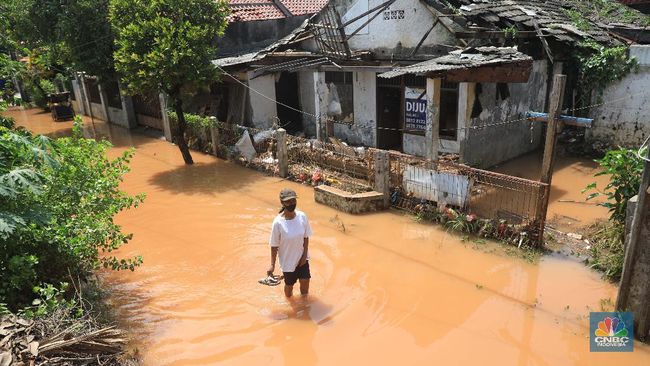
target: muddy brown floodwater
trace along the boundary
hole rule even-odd
[[[581,192],[588,185],[596,181],[598,189],[602,189],[607,185],[609,177],[605,175],[596,177],[595,175],[600,171],[598,164],[591,159],[559,156],[555,160],[550,199],[547,217],[550,225],[565,232],[583,231],[585,227],[599,220],[607,219],[609,215],[608,209],[597,204],[605,201],[604,197],[599,197],[586,202],[587,195],[596,191]],[[541,152],[535,152],[508,162],[495,169],[500,172],[529,179],[539,180],[541,175],[542,156]]]
[[[535,365],[650,365],[650,348],[637,342],[633,353],[589,353],[588,311],[599,311],[616,297],[616,288],[579,263],[560,256],[545,256],[536,265],[506,254],[498,244],[463,241],[433,225],[416,223],[411,217],[393,211],[353,217],[313,202],[312,188],[263,175],[216,158],[194,152],[195,166],[184,166],[177,148],[167,142],[96,122],[93,130],[87,122],[87,134],[110,138],[116,146],[114,154],[132,145],[138,149],[122,188],[131,193],[147,192],[145,204],[118,217],[125,230],[134,233],[133,241],[120,251],[121,256],[144,255],[144,264],[134,272],[101,273],[124,327],[129,330],[146,365],[466,365],[470,364]],[[298,206],[309,215],[315,234],[311,241],[312,293],[306,299],[285,300],[281,287],[268,287],[257,284],[270,262],[267,242],[271,223],[278,208],[277,192],[286,185],[298,191]],[[71,123],[53,123],[47,115],[13,110],[18,123],[38,132],[67,131]]]

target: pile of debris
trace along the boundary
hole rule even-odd
[[[75,317],[71,309],[60,309],[46,316],[31,320],[12,315],[5,315],[0,318],[0,366],[19,365],[29,366],[48,365],[58,366],[71,365],[112,365],[116,366],[137,365],[135,359],[126,356],[123,351],[127,341],[124,333],[113,326],[101,327],[96,320],[88,316]]]

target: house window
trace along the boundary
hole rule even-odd
[[[457,135],[458,119],[458,98],[459,92],[458,87],[458,83],[453,82],[443,81],[441,85],[440,110],[440,117],[439,136],[442,138],[455,140]]]
[[[328,119],[338,123],[352,124],[354,120],[353,79],[353,72],[325,72],[325,81],[329,90],[327,111]]]

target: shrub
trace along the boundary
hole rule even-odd
[[[120,259],[108,254],[130,240],[131,236],[121,232],[120,226],[114,223],[113,218],[119,212],[139,204],[144,199],[142,195],[130,196],[119,190],[119,184],[129,169],[128,164],[133,154],[131,149],[112,161],[106,157],[106,151],[110,146],[109,142],[82,138],[80,118],[76,118],[72,137],[52,140],[44,136],[33,136],[26,132],[0,127],[0,274],[0,301],[14,311],[31,304],[35,297],[51,300],[59,295],[58,290],[65,291],[63,284],[73,277],[85,278],[101,266],[118,270],[133,269],[142,262],[140,257]]]
[[[589,200],[604,195],[609,201],[599,205],[609,208],[610,214],[610,220],[614,221],[621,225],[625,223],[627,204],[630,198],[638,194],[644,164],[642,159],[637,154],[644,156],[647,150],[645,148],[640,151],[621,148],[621,149],[608,151],[602,159],[596,160],[599,164],[601,169],[595,176],[610,175],[610,180],[603,190],[599,190],[595,182],[587,186],[582,192],[597,190],[596,192],[589,194],[586,199]]]

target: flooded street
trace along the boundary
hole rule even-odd
[[[608,209],[597,204],[606,201],[605,197],[598,197],[586,202],[587,195],[596,191],[580,192],[590,184],[596,181],[598,189],[603,189],[609,182],[608,176],[595,176],[599,171],[599,165],[595,161],[584,158],[557,156],[555,161],[550,199],[547,217],[549,225],[565,232],[578,232],[586,226],[600,220],[607,219],[609,215]],[[540,180],[542,160],[542,152],[537,151],[518,158],[499,166],[495,170],[502,173],[534,180]]]
[[[429,364],[452,365],[483,364],[524,365],[650,365],[650,348],[636,341],[634,353],[589,353],[589,312],[609,309],[616,296],[616,287],[582,264],[561,256],[545,256],[535,265],[510,254],[500,245],[461,239],[438,226],[418,223],[410,216],[394,211],[354,217],[313,202],[313,188],[262,174],[194,151],[195,166],[184,166],[177,147],[162,140],[101,123],[86,123],[86,135],[110,138],[115,144],[113,155],[133,146],[137,149],[122,188],[132,194],[144,192],[148,195],[141,207],[119,215],[118,222],[135,237],[119,253],[125,256],[142,255],[145,263],[134,272],[102,273],[123,325],[131,334],[145,365],[418,365]],[[268,241],[271,223],[279,207],[278,192],[286,186],[298,191],[298,208],[309,216],[314,233],[310,243],[312,280],[310,297],[287,301],[281,288],[258,285],[270,262]],[[583,169],[583,161],[566,165],[554,178],[554,182],[570,182],[575,188],[554,192],[550,211],[585,221],[608,215],[604,208],[580,204],[561,203],[558,199],[578,199],[579,190],[592,181],[587,179],[588,166],[579,180],[574,178],[576,170]],[[35,133],[69,134],[72,122],[53,123],[49,114],[16,110],[6,113]],[[516,170],[533,164],[503,168]]]

